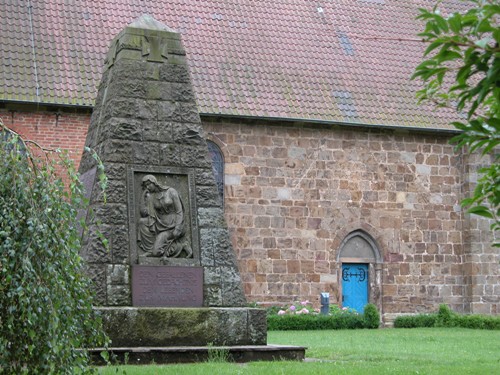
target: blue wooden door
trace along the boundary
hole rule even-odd
[[[354,309],[359,313],[363,313],[364,308],[368,301],[368,264],[344,263],[342,266],[342,293],[343,307],[346,307]]]

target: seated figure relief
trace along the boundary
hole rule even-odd
[[[164,186],[159,183],[155,176],[148,174],[142,178],[141,186],[142,188],[142,198],[140,204],[140,217],[138,221],[137,234],[137,242],[142,256],[162,258],[193,258],[193,252],[186,237],[185,228],[185,217],[184,206],[177,190],[169,186]]]

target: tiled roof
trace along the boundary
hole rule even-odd
[[[415,19],[419,7],[431,8],[434,2],[429,0],[132,0],[0,0],[0,100],[33,102],[88,106],[93,105],[101,75],[104,58],[112,38],[127,25],[142,15],[147,14],[181,33],[187,53],[200,113],[309,120],[376,125],[446,129],[456,116],[453,110],[433,111],[431,106],[418,106],[414,97],[419,84],[409,80],[414,68],[420,62],[424,45],[415,39],[423,24]]]

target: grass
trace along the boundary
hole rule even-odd
[[[173,374],[265,374],[305,374],[309,373],[320,374],[425,374],[500,374],[500,331],[475,330],[455,328],[423,328],[418,329],[347,330],[323,331],[273,331],[268,333],[268,342],[274,344],[300,345],[308,347],[306,357],[310,361],[302,362],[256,362],[244,364],[222,363],[204,363],[183,365],[113,366],[99,369],[99,374],[107,375],[124,373],[128,375]]]

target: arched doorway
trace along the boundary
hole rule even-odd
[[[381,281],[382,259],[379,248],[375,240],[367,233],[361,230],[356,230],[347,235],[340,245],[340,249],[338,257],[338,262],[341,268],[339,284],[341,289],[342,300],[342,306],[352,308],[361,313],[367,303],[374,303],[381,311]]]

